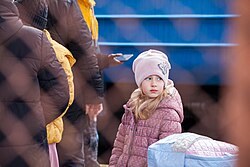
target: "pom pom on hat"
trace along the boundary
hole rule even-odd
[[[165,88],[167,84],[169,76],[169,71],[171,68],[171,66],[168,60],[168,59],[167,55],[160,51],[151,49],[150,50],[143,52],[140,54],[138,56],[134,61],[133,64],[132,69],[135,75],[135,80],[138,87],[140,87],[141,84],[144,79],[151,75],[157,75],[162,78],[165,84]]]

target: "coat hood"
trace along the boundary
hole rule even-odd
[[[0,45],[3,43],[20,29],[23,25],[23,24],[19,18],[19,15],[18,10],[14,4],[12,0],[1,0],[0,3]]]
[[[183,106],[182,102],[181,97],[178,91],[174,86],[171,91],[171,94],[167,97],[163,99],[160,103],[157,108],[166,108],[175,110],[178,114],[180,118],[180,122],[183,122],[184,119]]]

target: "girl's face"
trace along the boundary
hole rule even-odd
[[[163,92],[164,88],[164,81],[157,75],[151,75],[149,76],[142,81],[141,88],[143,93],[150,98],[154,98],[158,96]]]

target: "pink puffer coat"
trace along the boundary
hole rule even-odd
[[[146,120],[140,120],[136,122],[135,121],[133,114],[130,108],[126,105],[124,105],[125,111],[124,115],[123,115],[121,124],[119,126],[116,138],[114,144],[111,157],[109,163],[109,167],[147,167],[147,150],[150,145],[163,138],[169,135],[177,133],[181,133],[182,129],[181,127],[181,123],[184,117],[183,114],[183,108],[181,98],[177,90],[173,87],[172,95],[167,97],[162,100],[152,116]]]

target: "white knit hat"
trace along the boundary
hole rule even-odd
[[[140,87],[141,84],[143,80],[147,77],[151,75],[157,75],[162,78],[166,86],[168,82],[169,72],[169,71],[171,68],[171,66],[168,60],[168,59],[167,55],[160,51],[151,49],[150,50],[143,52],[142,53],[138,55],[138,57],[134,60],[132,68],[135,75],[135,80],[138,87]]]

